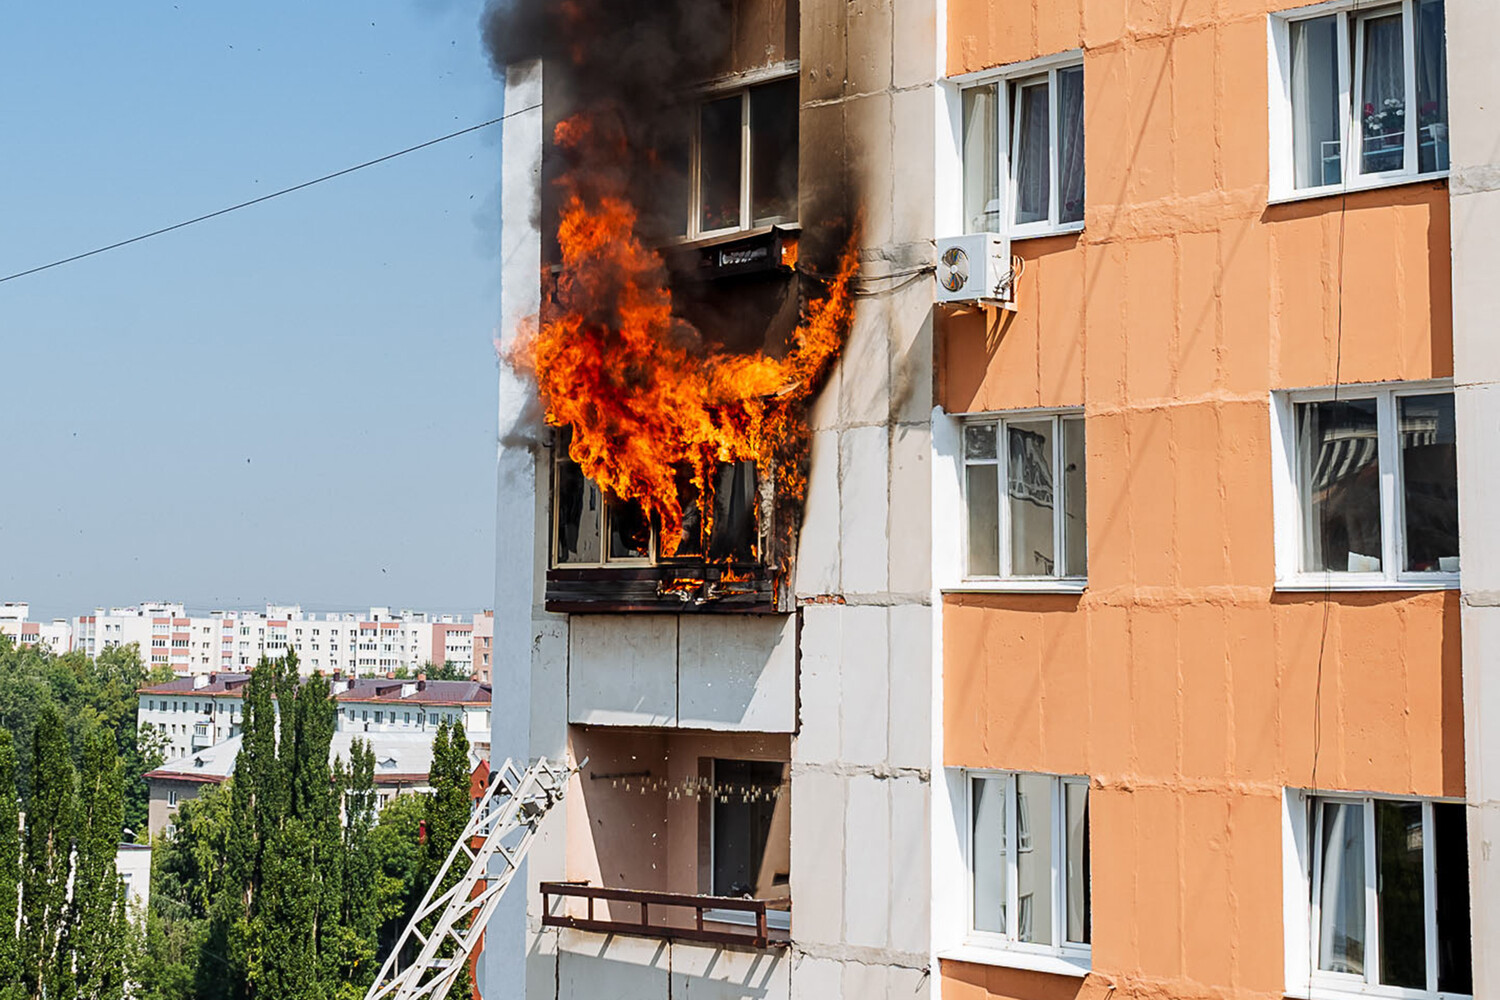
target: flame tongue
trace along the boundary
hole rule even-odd
[[[800,501],[805,483],[801,467],[806,434],[802,411],[843,344],[853,311],[849,286],[857,266],[851,243],[823,297],[807,303],[786,357],[734,354],[693,345],[672,313],[664,262],[636,236],[637,212],[621,192],[594,174],[573,169],[559,181],[565,193],[558,234],[562,260],[555,293],[544,307],[537,329],[521,342],[512,362],[535,375],[548,424],[572,427],[570,456],[609,496],[638,504],[660,528],[659,552],[671,557],[681,542],[684,512],[679,484],[683,473],[699,501],[707,537],[715,470],[723,463],[754,461],[775,474],[779,496]],[[607,157],[618,137],[600,135],[592,120],[580,114],[557,125],[557,145],[586,161]]]

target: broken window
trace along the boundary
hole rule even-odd
[[[962,92],[964,224],[967,232],[1006,232],[1019,237],[1077,228],[1083,224],[1085,187],[1084,163],[1083,68],[1076,63],[970,86]]]
[[[964,427],[965,503],[967,510],[967,575],[971,578],[1018,578],[1085,580],[1087,572],[1084,422],[1081,414],[1030,414],[1000,420],[967,422]]]
[[[692,170],[686,226],[679,221],[665,225],[669,231],[692,238],[798,221],[798,195],[799,81],[793,76],[734,91],[719,93],[697,104],[693,112]]]
[[[1452,392],[1408,389],[1341,390],[1336,398],[1316,398],[1318,394],[1298,394],[1294,403],[1295,467],[1300,525],[1300,570],[1305,573],[1361,574],[1374,583],[1407,579],[1442,579],[1441,574],[1456,576],[1459,570],[1455,424]]]

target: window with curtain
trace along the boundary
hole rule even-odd
[[[1354,6],[1313,17],[1272,21],[1282,33],[1282,71],[1290,116],[1288,181],[1295,191],[1395,181],[1448,170],[1448,109],[1444,31],[1444,0],[1406,0],[1385,6]]]
[[[1083,225],[1085,188],[1083,66],[1074,64],[981,83],[963,89],[961,107],[964,223],[966,232],[1007,232],[1017,237],[1075,230]]]
[[[1463,803],[1391,798],[1330,796],[1310,799],[1310,888],[1315,986],[1321,991],[1366,994],[1373,988],[1393,988],[1408,996],[1467,996],[1472,988],[1466,820]]]
[[[975,771],[967,773],[970,898],[969,937],[977,945],[1053,954],[1082,961],[1088,960],[1091,936],[1090,863],[1088,803],[1089,779],[1032,773]]]

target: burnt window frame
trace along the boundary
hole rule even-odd
[[[598,515],[600,547],[600,560],[595,562],[563,562],[559,557],[560,482],[562,470],[565,464],[577,465],[568,453],[566,431],[559,431],[556,436],[551,465],[549,535],[549,566],[554,569],[590,569],[651,567],[658,564],[657,528],[655,524],[649,525],[650,537],[647,556],[611,558],[609,554],[609,517],[612,503],[603,490],[599,490],[601,501]],[[585,476],[585,482],[593,483]]]
[[[754,136],[751,115],[751,92],[765,87],[799,81],[799,63],[791,62],[778,65],[750,80],[740,79],[727,84],[711,85],[700,91],[686,107],[691,119],[685,226],[677,240],[684,242],[715,238],[775,226],[795,227],[800,225],[800,177],[794,195],[795,218],[757,225],[753,215],[753,176]],[[702,111],[707,104],[737,96],[740,101],[740,137],[739,224],[705,229],[700,224],[702,178]],[[797,157],[800,165],[800,119],[797,142]],[[800,118],[800,97],[792,112]]]

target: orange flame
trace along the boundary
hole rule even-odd
[[[618,185],[573,171],[560,180],[564,195],[558,234],[562,260],[555,291],[544,306],[536,329],[520,341],[510,362],[535,377],[548,424],[572,427],[570,456],[603,491],[623,501],[636,502],[659,527],[659,552],[671,557],[681,543],[684,518],[683,476],[699,502],[706,544],[715,472],[721,464],[752,460],[773,474],[778,497],[801,501],[805,488],[805,408],[843,345],[852,317],[851,283],[858,267],[852,238],[822,296],[807,302],[785,357],[704,349],[685,322],[674,316],[664,261],[636,235],[637,212]],[[577,114],[555,127],[556,145],[585,161],[607,156],[621,136]]]

